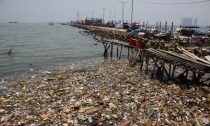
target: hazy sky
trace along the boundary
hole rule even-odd
[[[0,0],[0,22],[18,21],[19,22],[49,22],[53,21],[56,22],[60,22],[74,20],[78,18],[92,17],[92,12],[93,10],[93,16],[96,17],[102,18],[103,9],[101,8],[106,8],[105,13],[105,19],[110,20],[114,19],[119,20],[121,19],[121,15],[122,7],[120,2],[121,0]],[[155,24],[156,21],[169,22],[174,21],[178,26],[181,21],[181,17],[189,17],[198,18],[198,25],[210,25],[210,1],[208,2],[196,4],[172,5],[164,5],[150,4],[144,3],[141,1],[164,3],[175,3],[184,2],[201,1],[199,0],[141,0],[134,0],[134,20],[143,21],[147,21],[151,24]],[[127,2],[125,5],[125,20],[130,21],[131,5],[131,0],[122,0]]]

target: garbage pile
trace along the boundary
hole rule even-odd
[[[13,125],[25,126],[46,125],[81,126],[128,126],[151,125],[206,125],[210,124],[210,93],[200,87],[193,87],[184,91],[178,86],[174,84],[166,85],[154,80],[150,80],[147,76],[140,72],[138,66],[134,67],[130,67],[129,64],[123,61],[107,61],[87,68],[77,68],[77,67],[50,73],[46,73],[45,75],[28,80],[14,82],[11,84],[5,84],[7,90],[4,94],[0,94],[0,125],[8,126]]]

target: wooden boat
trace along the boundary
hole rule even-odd
[[[196,29],[200,28],[197,26],[181,26],[181,27],[176,29],[175,36],[175,37],[181,45],[182,44],[186,45],[193,44],[197,44],[202,45],[202,39],[203,33],[202,35],[200,31],[199,33]]]
[[[7,22],[10,23],[19,23],[16,21],[12,21],[14,22]]]

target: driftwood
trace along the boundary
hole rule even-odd
[[[177,49],[184,53],[186,56],[190,57],[195,60],[205,63],[210,65],[210,62],[206,60],[202,59],[191,53],[183,48],[179,47],[177,47]]]
[[[210,56],[205,56],[205,59],[209,61],[210,63]]]

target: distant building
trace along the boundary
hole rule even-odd
[[[194,20],[194,26],[197,26],[198,19],[196,17]]]
[[[184,26],[197,26],[198,19],[196,18],[182,18],[181,21],[181,25]]]

